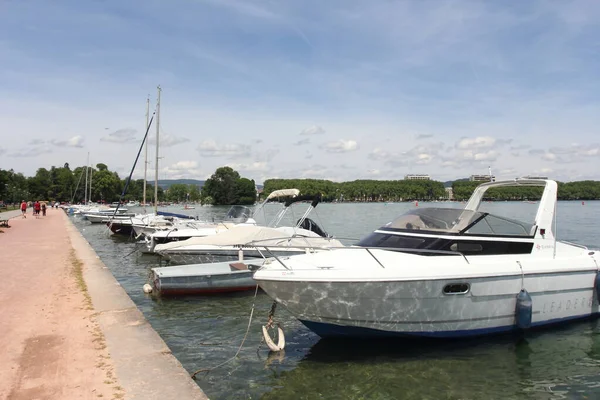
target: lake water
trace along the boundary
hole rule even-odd
[[[287,342],[285,353],[270,355],[264,345],[259,349],[261,330],[272,302],[268,296],[260,292],[254,299],[254,292],[232,296],[189,297],[173,299],[156,299],[143,293],[142,287],[147,281],[149,268],[159,263],[154,256],[144,256],[135,250],[135,244],[126,238],[110,235],[105,225],[92,225],[73,216],[75,223],[154,328],[188,371],[216,366],[234,355],[244,336],[253,302],[256,306],[249,335],[238,358],[206,374],[200,374],[197,382],[211,399],[600,399],[600,321],[582,322],[547,331],[529,333],[523,338],[504,337],[435,343],[397,340],[353,341],[323,340],[307,329],[281,307],[277,309],[276,320],[283,324]],[[411,203],[375,204],[320,204],[310,216],[329,233],[346,240],[358,239],[416,205]],[[557,229],[559,238],[598,249],[600,245],[600,202],[585,202],[584,206],[579,201],[558,203]],[[532,220],[538,205],[518,202],[484,203],[485,211],[518,219]],[[161,210],[197,215],[202,219],[221,219],[228,208],[216,207],[199,207],[193,210],[170,207]],[[288,224],[298,219],[306,205],[287,213]],[[420,203],[419,207],[441,206],[462,207],[458,203]],[[277,204],[267,210],[267,218],[276,212]]]

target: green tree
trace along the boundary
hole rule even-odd
[[[236,203],[246,205],[250,205],[255,203],[256,199],[256,186],[254,181],[246,178],[239,178],[236,183],[236,195],[237,199]]]
[[[226,166],[217,169],[205,183],[202,189],[202,197],[211,196],[214,200],[214,204],[219,205],[230,205],[235,204],[238,200],[236,192],[237,182],[240,178],[239,173],[230,167]]]
[[[170,201],[175,201],[179,202],[187,200],[189,191],[188,185],[182,184],[172,184],[167,191],[167,199]]]

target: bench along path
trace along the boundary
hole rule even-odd
[[[21,211],[19,210],[10,210],[12,211],[8,211],[0,212],[0,228],[3,227],[8,227],[12,221],[9,221],[14,218],[21,217]],[[28,210],[28,214],[30,211],[32,210]]]

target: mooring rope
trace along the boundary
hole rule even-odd
[[[201,372],[207,372],[207,373],[224,365],[235,359],[239,354],[245,342],[250,329],[254,311],[255,309],[255,304],[259,286],[256,285],[254,297],[251,311],[246,331],[242,341],[234,356],[225,361],[218,365],[210,368],[202,368],[196,371],[191,375],[192,379],[196,379],[196,375]]]

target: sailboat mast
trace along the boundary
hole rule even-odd
[[[147,176],[148,160],[147,162],[148,156],[148,140],[146,140],[145,143],[145,149],[144,168],[144,172],[143,193],[143,200],[144,208],[146,205],[146,194]],[[149,120],[149,108],[150,100],[148,95],[147,99],[146,116],[146,131],[148,130]]]
[[[90,165],[90,173],[89,178],[90,176],[89,193],[88,199],[91,203],[92,201],[92,183],[93,169]]]
[[[155,172],[155,178],[154,195],[155,199],[154,210],[155,214],[157,214],[158,204],[158,180],[159,168],[158,164],[159,158],[159,143],[160,121],[160,102],[161,90],[160,85],[157,88],[158,95],[157,93],[156,117],[156,149]]]
[[[84,191],[84,205],[87,205],[87,189],[88,185],[87,184],[88,180],[89,162],[89,151],[88,154],[86,168],[85,182]]]

